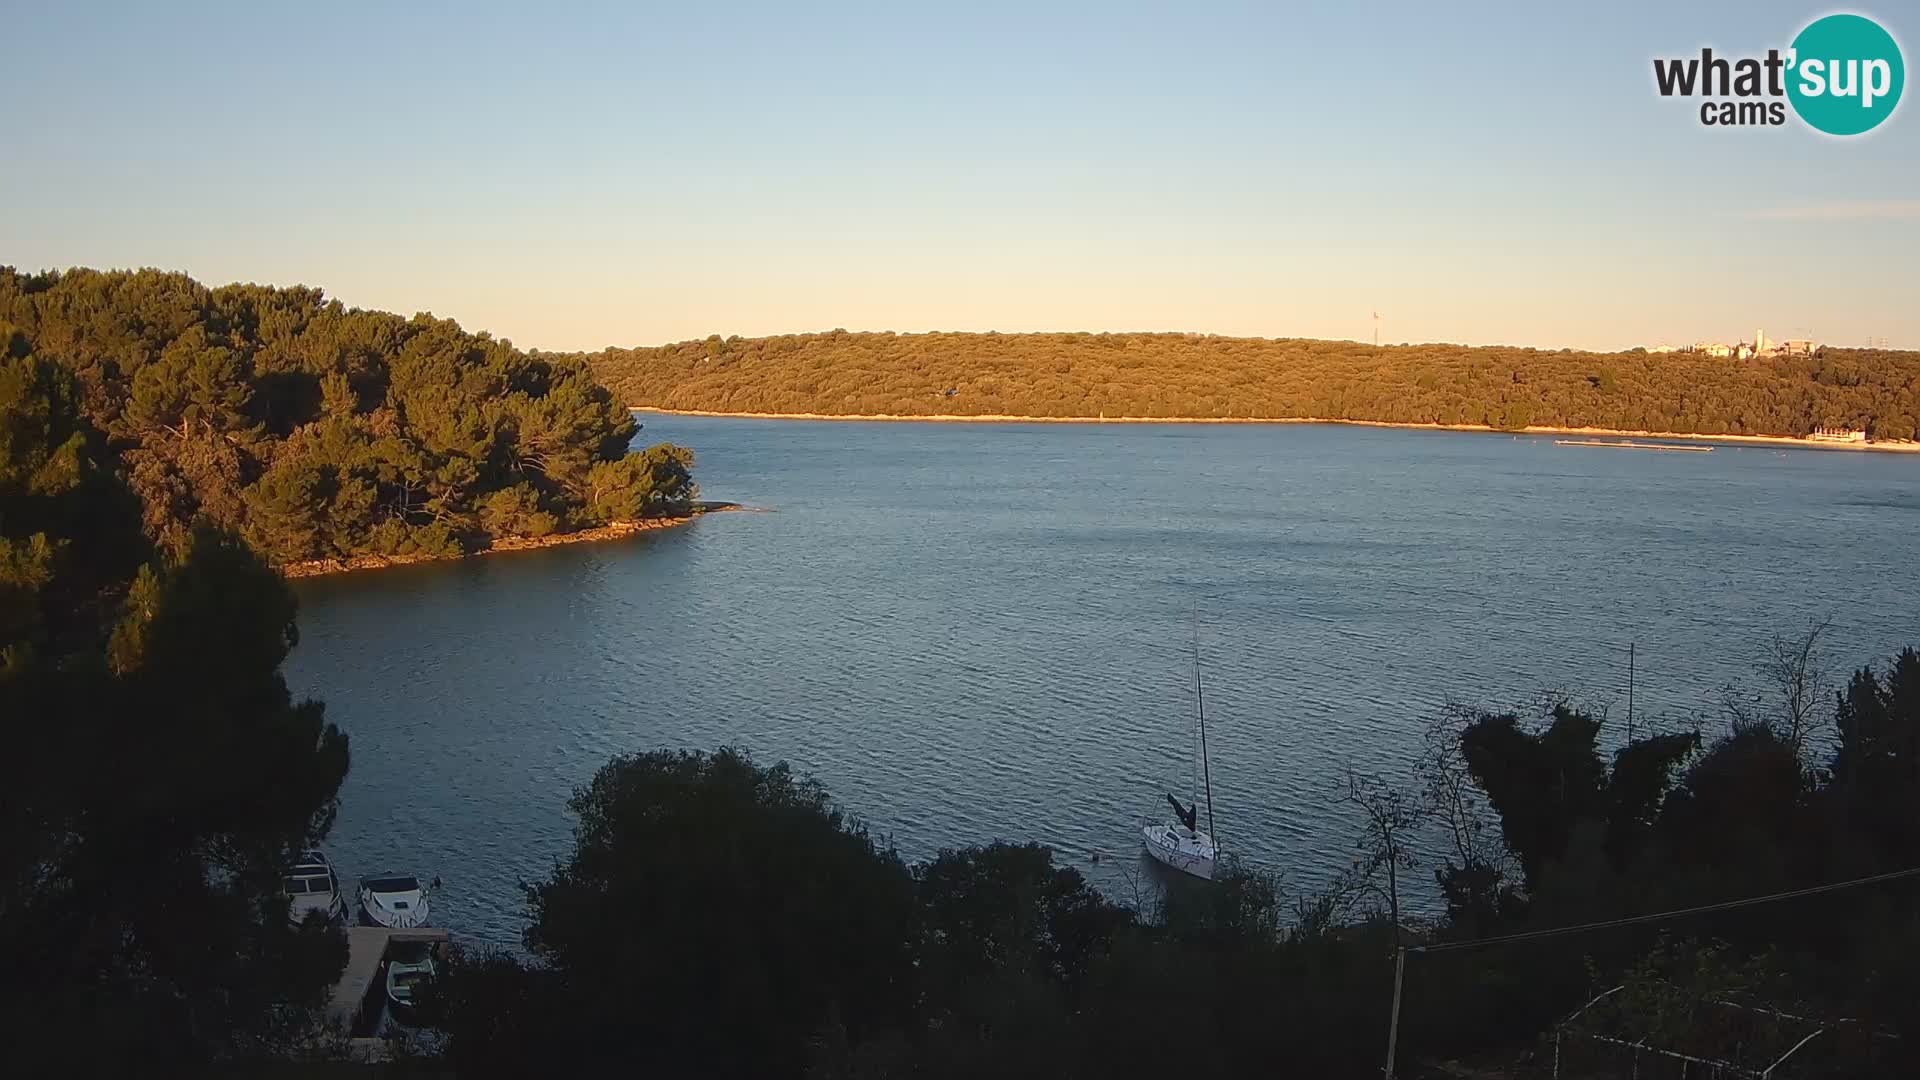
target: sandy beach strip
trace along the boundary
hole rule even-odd
[[[667,415],[789,420],[887,422],[1116,424],[1321,424],[1488,434],[1651,438],[1807,449],[1909,453],[1920,452],[1920,442],[1829,442],[1789,436],[1691,433],[1617,429],[1535,426],[1513,429],[1474,424],[1442,424],[1303,417],[1135,417],[1129,416],[1061,417],[996,414],[831,414],[804,412],[741,412],[674,409],[632,404],[630,411]]]

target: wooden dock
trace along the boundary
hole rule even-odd
[[[1553,445],[1624,448],[1659,451],[1682,452],[1712,452],[1715,448],[1711,446],[1633,442],[1629,440],[1569,440],[1555,439]]]

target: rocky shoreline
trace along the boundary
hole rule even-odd
[[[572,544],[616,540],[647,532],[687,525],[704,514],[746,509],[739,504],[727,502],[700,502],[685,516],[653,518],[616,522],[603,526],[537,537],[512,536],[497,538],[485,549],[453,555],[390,555],[366,554],[344,559],[307,560],[283,565],[279,568],[284,578],[295,579],[324,576],[482,556],[503,552],[522,551]]]

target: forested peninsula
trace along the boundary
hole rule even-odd
[[[210,289],[182,273],[77,270],[31,274],[0,266],[0,359],[46,369],[32,378],[57,397],[71,396],[90,444],[132,488],[149,538],[175,546],[202,524],[241,536],[269,562],[296,571],[448,557],[570,534],[618,534],[644,524],[685,517],[695,508],[691,451],[664,443],[629,454],[637,423],[580,358],[528,352],[445,319],[348,308],[314,288],[234,284]]]
[[[1074,418],[1317,419],[1521,430],[1530,427],[1802,438],[1819,427],[1860,429],[1876,442],[1912,440],[1920,426],[1920,351],[1825,348],[1818,355],[1737,360],[1689,353],[1595,352],[1428,344],[1377,347],[1350,341],[1238,338],[1194,334],[990,333],[854,333],[834,332],[748,339],[716,336],[654,348],[608,349],[582,357],[625,404],[670,410],[771,414]]]

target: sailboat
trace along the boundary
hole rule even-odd
[[[1143,837],[1147,853],[1158,861],[1176,870],[1207,880],[1213,879],[1218,851],[1213,835],[1214,817],[1204,719],[1204,700],[1199,663],[1198,641],[1196,636],[1194,651],[1195,695],[1200,757],[1205,786],[1208,830],[1198,831],[1198,805],[1183,805],[1172,793],[1165,796],[1177,816],[1177,824],[1151,824],[1143,827]]]

